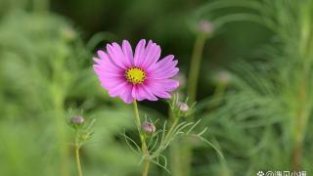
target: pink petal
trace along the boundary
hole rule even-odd
[[[152,72],[151,74],[150,72],[147,78],[150,79],[168,79],[174,77],[179,71],[179,69],[175,67],[175,68],[165,71],[161,72],[163,71],[159,71],[154,73]]]
[[[93,69],[96,74],[97,74],[98,78],[100,81],[102,86],[107,89],[110,87],[114,87],[120,84],[124,81],[123,76],[123,72],[120,68],[113,64],[107,56],[103,51],[98,51],[98,52],[100,59],[96,58],[94,58],[95,64],[93,65]]]
[[[109,58],[107,54],[103,51],[102,50],[98,50],[97,53],[100,59],[103,60],[108,60]]]
[[[146,98],[147,99],[151,101],[157,101],[158,99],[149,89],[148,87],[147,89],[147,86],[143,84],[143,85],[140,86],[142,90],[145,94]]]
[[[132,96],[132,87],[131,85],[127,85],[129,86],[123,90],[120,95],[121,99],[126,103],[129,104],[133,102],[134,100],[134,98]]]
[[[157,89],[161,91],[169,91],[167,92],[173,91],[179,87],[179,81],[170,79],[164,79],[160,80],[148,80],[146,81],[150,83],[148,84],[150,88],[153,87],[151,88]]]
[[[148,100],[152,101],[156,101],[159,99],[149,90],[148,86],[147,88],[144,84],[139,85],[133,86],[132,93],[132,97],[137,100],[139,101]]]
[[[147,46],[144,60],[142,62],[141,67],[146,68],[147,68],[156,63],[160,57],[161,53],[161,48],[157,44],[152,42],[153,41],[149,41],[148,45]]]
[[[170,70],[176,67],[176,66],[178,62],[177,60],[173,60],[173,61],[164,62],[162,63],[158,63],[158,66],[157,70],[158,72],[162,72]]]
[[[113,71],[119,71],[123,70],[119,67],[113,62],[112,61],[104,51],[100,50],[98,51],[97,51],[99,58],[98,60],[98,58],[94,58],[95,64],[93,65],[98,65],[107,69],[104,70]]]
[[[179,87],[179,81],[175,80],[167,79],[163,79],[165,80],[158,80],[157,82],[162,85],[163,89],[167,91],[173,91]]]
[[[161,97],[159,98],[167,99],[171,98],[171,96],[168,92],[156,91],[154,92],[156,96]]]
[[[142,40],[140,40],[136,47],[135,51],[134,60],[134,65],[136,66],[140,66],[144,58],[145,52],[145,46],[146,42],[143,38]]]
[[[121,84],[123,84],[125,81],[121,79],[112,78],[100,77],[99,78],[100,82],[102,86],[103,87],[107,90],[109,91],[112,88],[114,88]]]
[[[143,91],[142,92],[142,88],[141,90],[136,84],[134,87],[133,85],[132,93],[132,97],[137,100],[140,101],[144,100],[145,99],[145,95]]]
[[[171,98],[171,96],[168,92],[164,91],[161,90],[156,87],[150,87],[149,89],[155,96],[166,99]]]
[[[152,77],[153,76],[168,76],[168,78],[175,76],[176,74],[179,70],[177,67],[173,67],[171,68],[161,68],[150,73]]]
[[[98,76],[104,76],[115,77],[119,77],[123,76],[122,72],[121,71],[109,66],[105,67],[105,65],[93,65],[93,69]]]
[[[163,59],[152,65],[146,69],[149,73],[150,72],[154,70],[157,70],[161,68],[163,69],[164,67],[168,68],[175,67],[177,64],[177,60],[176,62],[172,61],[174,60],[174,56],[173,55],[169,55],[163,58]]]
[[[124,40],[122,44],[122,47],[125,58],[128,60],[128,64],[131,65],[135,64],[132,62],[134,62],[133,59],[133,53],[130,43],[126,40]]]
[[[94,73],[95,72],[98,76],[100,78],[119,78],[119,79],[123,77],[124,72],[118,67],[112,64],[112,63],[107,57],[106,61],[105,59],[95,59],[95,63],[96,62],[93,66]]]
[[[129,89],[129,84],[126,82],[122,82],[124,83],[119,84],[114,87],[110,87],[109,91],[108,89],[109,94],[111,97],[115,97],[121,95],[125,89]]]
[[[158,97],[162,98],[166,98],[166,99],[171,97],[172,96],[168,93],[171,92],[178,88],[179,84],[178,81],[169,79],[164,79],[162,80],[147,80],[146,82],[146,86],[145,88],[151,92],[153,94]]]
[[[174,58],[174,56],[172,55],[168,55],[170,56],[167,56],[163,59],[152,66],[148,69],[148,78],[153,79],[166,79],[174,77],[179,71],[179,70],[176,66],[178,62],[177,60],[173,60]]]
[[[112,45],[109,44],[108,43],[106,48],[109,56],[112,61],[113,62],[118,66],[121,68],[126,69],[129,65],[130,67],[129,60],[124,57],[124,53],[123,53],[121,48],[117,43],[113,43]]]

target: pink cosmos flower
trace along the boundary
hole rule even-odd
[[[160,98],[171,98],[170,92],[174,91],[179,85],[178,81],[172,78],[180,71],[176,66],[178,61],[174,59],[174,55],[169,55],[160,60],[161,50],[160,46],[150,40],[146,46],[146,40],[142,39],[137,45],[134,53],[128,41],[124,40],[121,46],[117,43],[107,44],[106,51],[99,50],[97,53],[99,58],[94,58],[95,62],[93,66],[95,72],[100,80],[102,87],[106,89],[111,97],[119,97],[126,103],[131,103],[135,100],[141,101],[144,100],[156,101]]]

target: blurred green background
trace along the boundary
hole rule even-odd
[[[313,174],[313,135],[309,132],[312,128],[311,107],[313,103],[311,66],[313,41],[313,4],[311,0],[292,2],[288,0],[278,0],[274,2],[268,0],[240,1],[242,0],[225,1],[224,5],[215,5],[222,10],[214,11],[214,5],[207,5],[214,1],[200,0],[134,0],[130,1],[106,0],[0,0],[0,170],[0,176],[37,176],[76,175],[72,145],[73,131],[67,124],[69,118],[76,115],[82,115],[87,119],[96,118],[95,133],[93,139],[82,148],[82,162],[85,175],[94,176],[126,176],[139,175],[141,169],[138,165],[140,158],[129,149],[121,134],[126,131],[136,136],[132,119],[132,109],[117,99],[111,99],[100,86],[92,70],[92,57],[96,50],[104,46],[107,42],[128,39],[134,45],[142,38],[151,39],[161,45],[163,56],[173,53],[178,60],[182,78],[187,78],[195,40],[199,32],[198,24],[200,20],[207,20],[213,24],[228,15],[247,14],[268,15],[278,27],[273,30],[252,21],[239,18],[216,28],[205,44],[200,72],[196,113],[196,119],[202,119],[200,128],[209,127],[205,137],[216,145],[223,152],[225,159],[221,160],[213,148],[195,140],[194,153],[192,161],[192,176],[230,176],[255,175],[260,170],[267,171],[292,170],[293,150],[299,140],[293,135],[300,130],[301,156],[301,170],[307,171],[308,175]],[[167,120],[167,107],[165,102],[161,101],[157,103],[144,102],[140,103],[142,110],[152,119]],[[264,2],[264,9],[262,13],[251,11],[249,2]],[[171,175],[158,166],[153,166],[150,176]],[[304,53],[298,46],[305,41],[301,35],[303,31],[307,31]],[[305,88],[298,97],[297,91],[302,83]],[[302,73],[302,65],[309,65],[308,72]],[[181,90],[184,95],[186,83]],[[296,124],[301,120],[300,127]]]

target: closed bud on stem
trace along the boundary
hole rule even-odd
[[[181,103],[179,107],[179,109],[183,112],[187,112],[189,110],[189,106],[185,103]]]
[[[187,103],[182,102],[178,102],[177,104],[177,108],[178,107],[180,111],[185,113],[189,111],[189,107]]]
[[[212,34],[214,31],[214,27],[213,23],[209,22],[211,21],[205,20],[201,20],[199,23],[198,30],[199,28],[199,31],[205,34]]]
[[[156,130],[156,129],[155,125],[151,122],[144,122],[142,125],[142,129],[145,133],[151,135],[149,134],[153,134]]]
[[[75,116],[70,119],[72,120],[70,120],[73,125],[82,125],[84,122],[85,121],[83,117],[81,116]]]
[[[218,72],[216,76],[216,78],[219,84],[226,85],[228,85],[230,83],[231,79],[231,74],[228,72],[224,70],[222,70]]]
[[[189,111],[189,107],[186,103],[182,102],[181,102],[177,104],[179,105],[178,106],[180,110],[180,111],[185,113]]]

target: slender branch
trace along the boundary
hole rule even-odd
[[[184,175],[181,173],[184,171],[180,169],[181,153],[180,146],[179,142],[174,142],[170,147],[170,163],[171,171],[173,176]],[[179,120],[179,118],[175,116],[175,115],[170,109],[169,114],[170,119],[172,122],[171,126],[167,134],[168,135],[173,131]],[[167,137],[167,136],[165,137],[166,139]],[[174,104],[173,106],[175,106]]]
[[[142,175],[144,176],[148,176],[149,171],[150,161],[146,159],[145,158],[144,165],[144,170]]]
[[[167,141],[169,137],[169,135],[170,137],[172,133],[175,128],[176,127],[179,120],[179,118],[175,117],[174,121],[169,130],[166,136],[164,141]]]
[[[142,176],[148,176],[150,166],[150,162],[149,157],[150,156],[147,145],[145,139],[145,134],[142,132],[141,127],[141,122],[138,109],[137,101],[135,100],[133,103],[134,107],[135,117],[135,121],[140,137],[141,142],[141,146],[142,152],[143,152],[145,156],[144,157],[144,168]]]
[[[200,32],[197,37],[194,47],[193,51],[189,73],[188,82],[188,96],[191,103],[194,103],[196,100],[196,95],[198,83],[198,79],[200,70],[201,63],[203,51],[207,37],[208,37],[206,33],[202,33]],[[179,149],[180,151],[181,152],[176,152],[178,155],[176,159],[177,161],[179,157],[180,163],[177,165],[182,172],[178,173],[173,173],[173,175],[178,176],[185,176],[190,175],[190,167],[192,155],[192,147],[190,143],[190,139],[188,138],[180,142],[179,144],[183,146]],[[191,122],[194,118],[192,115],[189,119]]]
[[[191,60],[191,64],[189,73],[188,82],[188,92],[189,100],[192,102],[194,102],[196,98],[196,95],[198,80],[200,69],[201,62],[203,50],[207,36],[205,35],[207,34],[199,33],[194,46],[193,53]]]
[[[294,127],[294,142],[292,152],[292,160],[291,162],[293,170],[299,171],[301,168],[302,163],[303,147],[303,141],[305,134],[305,130],[307,122],[309,117],[309,113],[311,110],[309,101],[307,97],[308,97],[308,87],[307,83],[308,77],[308,73],[304,68],[303,80],[302,78],[301,82],[298,95],[298,101],[301,106],[297,110],[295,118]]]
[[[80,157],[79,151],[80,147],[78,144],[75,144],[75,155],[77,168],[78,174],[78,176],[83,176],[82,170],[81,166]]]

